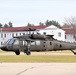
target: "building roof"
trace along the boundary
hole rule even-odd
[[[65,32],[65,34],[76,34],[76,29],[63,29]]]
[[[25,26],[23,27],[18,27],[6,28],[1,28],[0,31],[5,32],[9,32],[22,31],[26,31],[30,28],[33,29],[37,29],[35,30],[40,29],[42,29],[48,27],[46,26]]]
[[[49,27],[47,26],[26,26],[22,27],[18,27],[6,28],[1,28],[0,31],[5,32],[9,32],[22,31],[27,31],[29,28],[37,30],[43,29]],[[65,32],[65,34],[76,34],[76,29],[67,29],[69,28],[65,29],[66,28],[60,28],[63,29]]]

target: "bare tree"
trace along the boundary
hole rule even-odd
[[[69,18],[65,18],[64,26],[65,25],[66,26],[70,26],[72,28],[76,28],[76,17],[71,17]]]

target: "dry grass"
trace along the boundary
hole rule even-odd
[[[61,51],[53,52],[55,51],[49,52],[31,52],[33,53],[29,56],[25,55],[21,52],[21,55],[18,56],[13,53],[15,52],[6,52],[0,51],[0,62],[32,62],[32,63],[36,62],[40,63],[38,62],[44,62],[48,63],[53,62],[64,62],[67,63],[67,62],[71,63],[69,62],[76,63],[76,56],[74,55],[72,55],[74,54],[69,51]]]

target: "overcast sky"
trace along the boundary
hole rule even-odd
[[[14,27],[22,26],[26,26],[28,22],[32,24],[38,25],[40,23],[38,22],[42,22],[44,23],[47,19],[50,20],[55,20],[59,22],[61,24],[63,24],[64,20],[64,18],[72,17],[70,16],[76,17],[76,0],[0,0],[0,23],[4,24],[9,22],[10,21],[12,22]]]

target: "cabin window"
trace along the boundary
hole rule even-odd
[[[42,46],[45,47],[45,45]]]
[[[45,43],[47,42],[42,42]]]
[[[61,49],[62,45],[60,45],[60,47]]]
[[[32,40],[31,45],[35,45],[35,41],[33,41]]]
[[[27,42],[25,40],[25,45],[27,45]]]
[[[52,45],[52,42],[50,42],[50,45]]]
[[[27,42],[23,40],[18,42],[21,44],[19,45],[23,46],[27,46]]]
[[[25,41],[22,41],[23,45],[24,47],[25,45]]]
[[[17,39],[14,43],[14,45],[18,45],[19,43],[19,41]]]
[[[58,36],[59,37],[61,37],[61,33],[59,31]]]
[[[40,41],[36,41],[36,45],[40,45]]]

